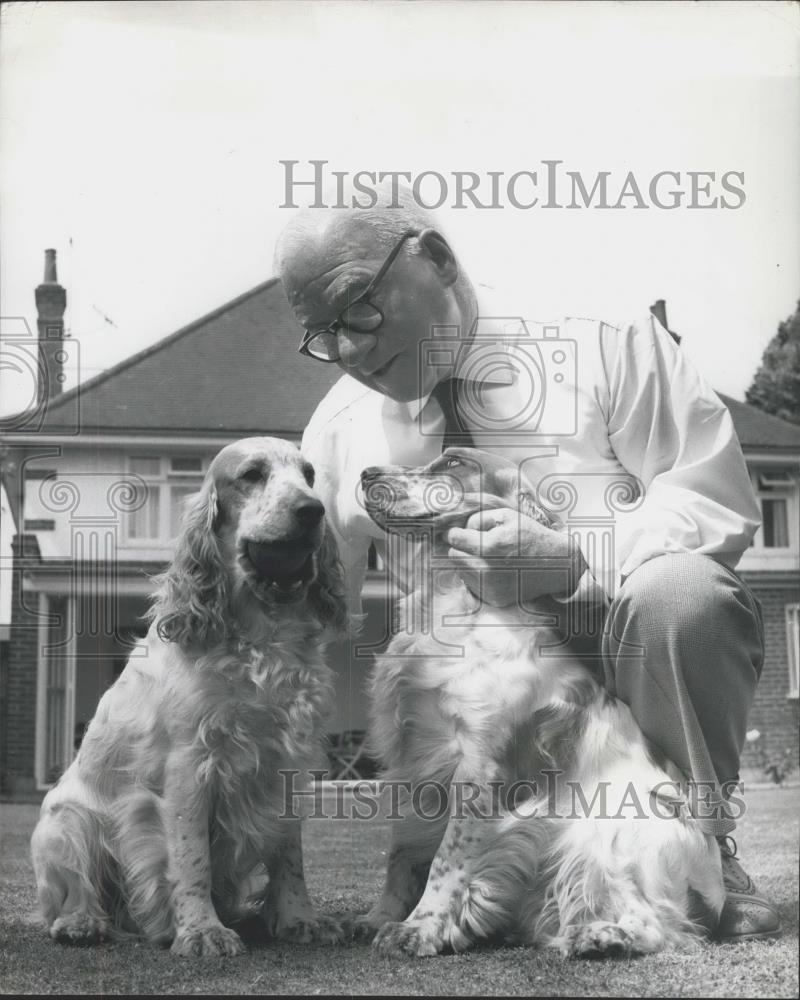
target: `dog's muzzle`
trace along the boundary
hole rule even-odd
[[[316,576],[316,553],[318,545],[305,536],[297,539],[263,542],[244,540],[240,548],[239,561],[251,586],[259,597],[272,599],[280,603],[290,603],[302,599],[308,586]]]

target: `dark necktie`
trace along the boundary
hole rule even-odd
[[[474,447],[474,440],[471,433],[459,415],[457,405],[458,394],[463,390],[463,381],[455,378],[451,378],[438,383],[431,394],[439,404],[445,418],[445,430],[443,439],[442,450],[452,446],[465,447]]]

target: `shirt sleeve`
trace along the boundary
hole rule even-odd
[[[685,354],[653,316],[620,328],[604,328],[604,355],[608,385],[608,430],[610,446],[625,469],[641,481],[641,497],[616,516],[616,563],[618,584],[644,562],[663,553],[690,552],[710,555],[734,569],[760,524],[760,511],[728,409],[692,366]]]

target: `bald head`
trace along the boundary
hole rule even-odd
[[[332,340],[330,349],[337,363],[353,378],[399,401],[420,398],[432,389],[441,372],[420,372],[421,345],[440,327],[470,330],[477,310],[471,285],[431,213],[418,205],[407,191],[397,191],[397,207],[365,209],[306,209],[297,213],[282,232],[275,249],[275,267],[295,317],[311,336],[320,334]],[[349,310],[357,302],[361,318]]]
[[[311,275],[339,265],[346,259],[368,258],[387,254],[402,236],[409,231],[417,233],[430,229],[442,233],[432,212],[420,207],[407,189],[400,187],[396,194],[396,207],[361,209],[303,209],[295,215],[280,234],[274,253],[274,270],[281,279],[289,301],[293,306],[299,288],[310,279]],[[419,250],[412,240],[405,250],[412,255]]]

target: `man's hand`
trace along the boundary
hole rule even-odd
[[[450,546],[449,556],[466,586],[488,604],[501,607],[532,602],[541,596],[568,597],[573,593],[587,565],[578,545],[567,533],[547,528],[526,515],[511,509],[501,509],[479,511],[470,517],[465,528],[451,528],[444,537]]]

